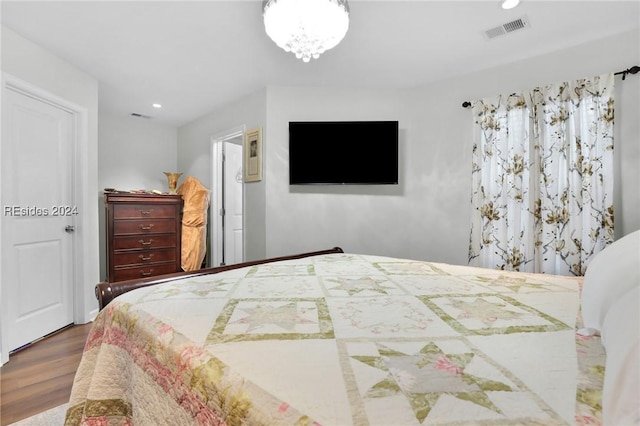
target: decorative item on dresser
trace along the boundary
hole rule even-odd
[[[177,192],[176,193],[177,184],[178,180],[183,173],[171,172],[163,172],[166,176],[168,181],[169,193],[170,194],[176,194]]]
[[[181,272],[181,220],[183,200],[180,195],[138,193],[104,192],[104,199],[106,211],[107,275],[107,282],[113,282],[177,272]]]

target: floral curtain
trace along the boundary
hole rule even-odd
[[[500,269],[568,275],[583,275],[590,258],[613,240],[613,137],[614,109],[613,100],[614,78],[612,73],[591,78],[539,87],[527,92],[482,99],[473,104],[474,134],[472,178],[472,220],[468,263],[477,266]]]

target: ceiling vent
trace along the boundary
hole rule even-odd
[[[143,118],[148,119],[152,118],[151,116],[145,115],[138,113],[131,113],[131,116],[139,118]]]
[[[510,33],[528,28],[530,25],[527,17],[525,16],[490,29],[484,31],[484,34],[487,39],[491,39]]]

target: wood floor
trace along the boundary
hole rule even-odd
[[[11,355],[8,362],[0,368],[0,425],[4,426],[46,410],[68,402],[73,381],[91,325],[92,323],[70,327],[37,342],[30,346]]]

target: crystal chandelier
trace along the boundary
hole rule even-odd
[[[334,47],[344,38],[349,26],[349,9],[347,0],[263,0],[263,14],[265,29],[270,38],[280,47],[288,52],[293,52],[297,57],[305,62],[309,62],[311,58],[317,59],[323,52]]]

